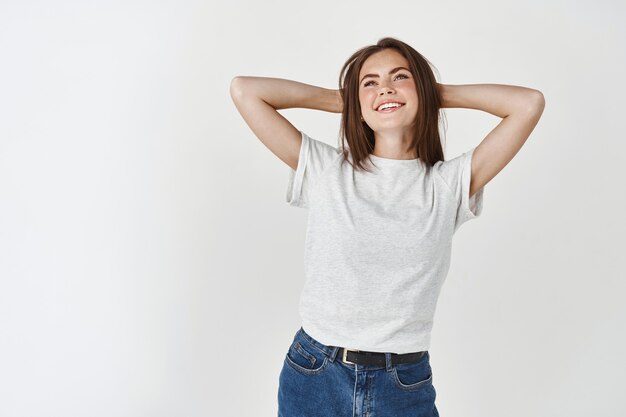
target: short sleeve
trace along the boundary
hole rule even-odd
[[[339,149],[323,142],[312,138],[300,130],[302,137],[302,141],[299,155],[297,168],[295,171],[289,167],[289,174],[287,191],[286,196],[286,202],[290,205],[303,208],[308,208],[312,189],[315,185],[323,172],[340,154]]]
[[[452,159],[445,161],[440,161],[435,164],[436,171],[447,185],[456,201],[457,205],[454,227],[454,233],[465,222],[480,216],[482,212],[483,202],[484,187],[477,191],[471,198],[469,197],[471,174],[472,157],[476,146],[461,155]]]

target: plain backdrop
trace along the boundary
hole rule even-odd
[[[451,267],[438,302],[430,352],[440,416],[607,417],[626,415],[623,374],[626,369],[624,239],[626,232],[624,103],[626,64],[626,6],[620,1],[315,1],[4,1],[0,10],[0,416],[117,417],[276,416],[278,378],[288,346],[300,325],[298,303],[303,281],[303,252],[307,211],[286,204],[289,167],[265,148],[243,121],[229,95],[230,80],[237,74],[286,78],[328,88],[337,88],[340,67],[355,50],[389,35],[409,43],[433,63],[439,82],[446,84],[513,83],[542,91],[547,104],[539,124],[515,158],[485,187],[482,217],[465,224],[455,235]],[[481,111],[447,108],[441,128],[447,160],[478,144],[501,119]],[[312,137],[337,146],[340,115],[305,109],[287,109],[280,113]]]

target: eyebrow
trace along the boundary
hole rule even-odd
[[[403,67],[397,67],[390,70],[389,74],[392,74],[402,69],[409,71],[407,68]],[[364,79],[370,77],[374,77],[379,78],[379,75],[375,74],[365,74],[367,75],[363,76],[360,82],[363,82]]]

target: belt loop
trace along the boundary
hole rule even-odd
[[[386,371],[389,372],[392,370],[392,364],[391,357],[391,353],[387,352],[385,352],[386,366]]]
[[[335,359],[337,355],[339,350],[340,350],[340,347],[336,347],[336,345],[334,348],[333,346],[329,355],[329,359],[331,363],[334,362]]]

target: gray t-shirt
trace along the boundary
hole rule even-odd
[[[354,171],[351,165],[344,161],[340,149],[314,139],[301,131],[302,141],[297,169],[290,169],[286,200],[290,205],[308,209],[304,259],[305,281],[300,300],[299,310],[304,330],[320,342],[328,345],[368,351],[402,353],[428,350],[437,300],[450,265],[452,238],[462,223],[481,215],[484,188],[469,198],[472,149],[453,159],[437,162],[430,168],[419,159],[401,160],[370,156],[375,165],[372,172]]]

